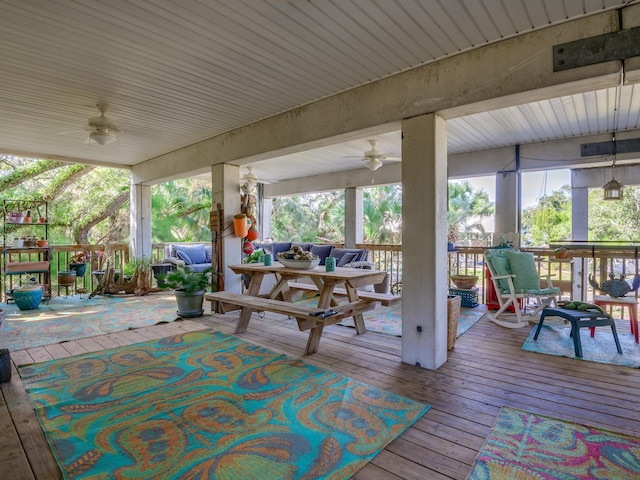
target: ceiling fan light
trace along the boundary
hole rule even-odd
[[[612,180],[603,186],[604,194],[604,200],[621,200],[623,193],[623,185],[614,178],[616,177],[612,177]]]
[[[106,145],[111,143],[115,141],[116,139],[115,135],[107,132],[102,132],[98,131],[96,132],[91,132],[89,136],[90,140],[91,140],[100,145]]]
[[[381,167],[384,164],[378,159],[373,159],[373,158],[365,162],[365,166],[369,169],[373,171],[374,171]]]

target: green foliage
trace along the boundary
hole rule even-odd
[[[363,190],[363,206],[364,220],[363,224],[364,234],[364,240],[366,243],[398,245],[402,243],[402,189],[400,185],[390,185],[381,187],[370,188]]]
[[[262,262],[262,259],[264,255],[264,252],[262,248],[259,248],[255,250],[244,259],[243,263],[258,263]]]
[[[327,241],[340,242],[344,239],[344,191],[275,198],[273,202],[273,208],[271,228],[274,241],[320,242]]]
[[[489,200],[488,194],[482,189],[476,190],[468,181],[458,183],[454,182],[449,182],[448,187],[448,210],[447,214],[448,234],[448,241],[457,243],[459,239],[466,239],[474,236],[482,236],[486,233],[482,224],[482,220],[489,217],[494,214],[494,206]]]
[[[212,270],[210,268],[203,272],[191,272],[183,267],[179,267],[167,274],[165,281],[165,285],[173,289],[179,289],[187,293],[191,293],[202,290],[206,290],[209,283],[208,273]]]
[[[274,199],[271,229],[273,240],[278,241],[319,242],[344,242],[345,213],[344,208],[344,191],[288,197],[281,197]],[[363,190],[363,213],[364,241],[368,243],[400,244],[401,240],[402,216],[401,189],[400,184]]]
[[[157,185],[152,188],[152,209],[153,213],[152,238],[154,242],[198,242],[211,240],[211,232],[209,228],[209,217],[212,206],[211,190],[208,180],[193,178],[172,181]]]
[[[521,217],[521,245],[526,246],[547,246],[551,241],[571,240],[571,186],[565,185],[560,189],[540,198],[537,204],[524,210]]]
[[[143,270],[148,270],[150,267],[150,261],[146,259],[132,259],[125,263],[123,270],[123,275],[133,275],[138,268],[140,268]]]
[[[640,237],[639,227],[640,221],[640,187],[635,186],[624,186],[622,201],[603,200],[603,189],[594,189],[589,191],[589,240],[596,241],[638,241]]]
[[[21,199],[40,199],[48,201],[49,237],[51,244],[87,243],[93,244],[106,243],[126,243],[129,239],[129,203],[130,175],[128,170],[81,165],[71,165],[59,162],[0,155],[0,186],[4,198]],[[208,179],[184,179],[156,186],[152,190],[153,226],[153,241],[175,242],[180,241],[207,241],[212,239],[208,225],[211,206],[211,195]],[[41,214],[46,215],[43,208]]]

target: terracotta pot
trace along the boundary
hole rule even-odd
[[[58,274],[58,284],[63,286],[74,285],[77,277],[76,271],[69,270],[71,271],[59,271]]]
[[[37,240],[36,243],[38,247],[47,247],[48,245],[48,240]]]
[[[236,237],[243,238],[247,236],[248,230],[248,224],[246,215],[242,214],[236,214],[233,219],[234,233]]]

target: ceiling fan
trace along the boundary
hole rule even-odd
[[[252,167],[247,167],[247,172],[242,176],[241,181],[241,186],[242,190],[246,193],[250,191],[259,183],[267,184],[278,183],[273,180],[269,180],[259,179],[257,175],[253,172]]]
[[[96,106],[101,114],[99,117],[93,117],[88,119],[88,127],[85,129],[90,131],[89,136],[90,140],[101,145],[106,145],[116,141],[116,133],[121,133],[121,130],[117,128],[117,124],[112,120],[106,117],[105,114],[107,110],[107,105],[99,103]]]
[[[365,162],[365,167],[373,171],[374,171],[383,166],[383,162],[401,161],[401,157],[395,156],[381,151],[377,149],[378,140],[371,139],[367,141],[371,145],[371,149],[364,152],[362,160]]]

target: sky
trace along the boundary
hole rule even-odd
[[[557,170],[545,172],[531,172],[523,173],[522,178],[522,204],[523,209],[535,205],[540,197],[549,194],[565,185],[570,185],[571,181],[570,170]],[[490,176],[465,179],[475,188],[482,188],[488,195],[491,202],[495,202],[495,176]]]
[[[561,188],[562,186],[571,184],[571,174],[569,169],[564,170],[559,170],[535,172],[527,172],[522,174],[522,210],[535,205],[539,198]],[[495,202],[495,175],[470,178],[458,181],[467,181],[476,189],[483,189],[487,194],[491,202]],[[495,219],[493,217],[486,219],[482,222],[486,232],[493,232]]]

